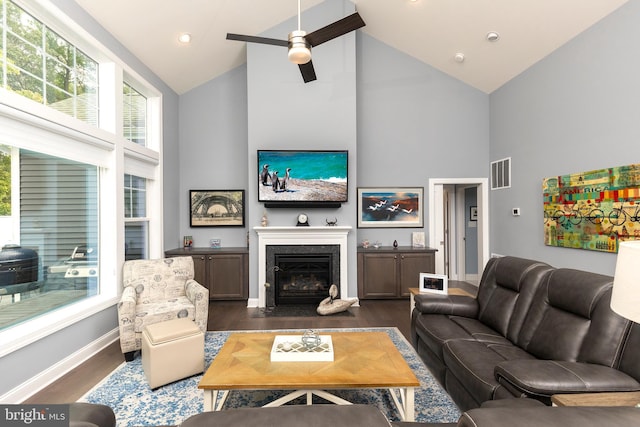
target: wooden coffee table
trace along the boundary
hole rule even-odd
[[[293,392],[264,406],[280,406],[300,396],[307,395],[307,404],[311,404],[313,394],[337,404],[351,404],[346,400],[325,391],[336,389],[389,389],[402,419],[406,421],[414,421],[414,389],[421,384],[389,337],[385,332],[327,332],[320,335],[331,335],[334,349],[334,362],[270,362],[270,354],[275,335],[288,335],[284,333],[232,333],[231,334],[204,375],[198,386],[204,390],[205,411],[221,410],[230,390],[294,390]],[[221,400],[216,406],[219,392],[223,393]]]

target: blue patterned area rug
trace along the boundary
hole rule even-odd
[[[124,363],[80,399],[80,401],[109,405],[115,411],[118,427],[176,425],[192,415],[203,412],[203,391],[197,388],[202,374],[152,390],[147,385],[139,354],[132,362]],[[416,421],[425,422],[456,422],[460,415],[458,408],[425,366],[410,344],[397,328],[374,328],[370,329],[323,329],[318,332],[343,331],[383,331],[387,333],[420,381],[421,386],[415,390],[415,411]],[[338,390],[330,392],[353,403],[375,405],[385,414],[390,421],[399,421],[399,416],[388,390]],[[231,391],[223,408],[248,407],[258,407],[270,402],[287,393],[278,391]],[[205,359],[207,368],[230,334],[238,331],[227,332],[207,332],[205,339]],[[318,397],[318,403],[327,403]]]

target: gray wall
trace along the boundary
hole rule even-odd
[[[177,192],[171,194],[171,203],[179,207],[179,221],[172,225],[178,232],[171,238],[164,237],[166,249],[182,246],[182,235],[193,235],[194,246],[207,247],[211,238],[221,238],[223,247],[246,247],[246,233],[249,227],[204,227],[190,228],[189,209],[189,190],[214,190],[235,189],[246,190],[248,185],[247,160],[247,94],[246,65],[242,65],[180,96],[180,141],[179,188]],[[245,211],[245,224],[248,219]],[[245,193],[245,197],[251,196]]]
[[[559,267],[569,267],[613,275],[616,255],[582,250],[544,246],[543,241],[542,178],[640,162],[640,103],[640,58],[637,54],[640,49],[640,2],[631,1],[498,90],[491,94],[491,161],[512,156],[512,188],[491,192],[491,251],[542,260]],[[521,217],[511,216],[512,207],[521,207]]]
[[[384,245],[391,245],[395,239],[401,245],[410,245],[412,231],[424,231],[428,242],[427,191],[429,178],[486,177],[488,172],[489,146],[489,99],[487,95],[365,34],[359,33],[357,49],[358,65],[358,178],[354,185],[361,187],[396,186],[425,187],[424,229],[358,229],[358,240],[380,241]]]
[[[116,305],[81,321],[5,356],[0,359],[0,366],[2,366],[2,380],[0,384],[0,395],[3,395],[41,372],[86,346],[117,327]],[[165,236],[177,236],[178,208],[174,200],[179,180],[178,157],[178,96],[87,14],[72,0],[56,0],[52,2],[76,22],[82,26],[163,93],[163,105],[164,117],[163,126],[165,167],[164,172],[165,195],[164,212]]]

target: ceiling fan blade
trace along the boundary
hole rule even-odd
[[[317,46],[323,43],[353,31],[366,25],[357,11],[355,13],[317,30],[305,36],[306,41],[312,45],[310,46]]]
[[[299,64],[299,68],[303,78],[304,82],[306,83],[317,80],[312,60],[304,64]]]
[[[228,33],[226,39],[229,40],[244,41],[246,42],[257,43],[274,45],[288,47],[288,40],[282,40],[270,38],[255,36],[242,35],[238,34]]]

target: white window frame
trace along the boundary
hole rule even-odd
[[[162,94],[91,35],[71,20],[48,0],[32,1],[14,0],[17,4],[67,40],[99,62],[99,95],[100,129],[41,104],[0,88],[0,143],[6,140],[9,144],[55,156],[100,166],[99,227],[100,239],[100,294],[50,312],[0,332],[0,357],[12,352],[116,304],[122,291],[121,280],[121,269],[124,257],[124,172],[148,178],[149,257],[161,257],[163,245],[162,204]],[[122,131],[122,82],[125,75],[130,84],[136,82],[136,88],[147,97],[147,131],[148,145],[143,147],[124,139]]]

